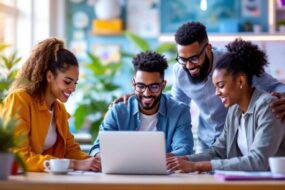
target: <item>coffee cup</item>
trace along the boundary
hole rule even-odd
[[[285,157],[270,157],[269,160],[269,164],[272,175],[285,175]]]
[[[44,165],[45,171],[46,171],[54,173],[64,173],[68,172],[70,160],[68,159],[52,159],[48,160],[45,160],[43,163],[43,167]]]

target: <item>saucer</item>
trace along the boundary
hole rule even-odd
[[[73,171],[73,169],[69,169],[65,171],[53,171],[48,169],[44,169],[44,172],[50,173],[58,175],[63,175],[68,173],[69,172]]]

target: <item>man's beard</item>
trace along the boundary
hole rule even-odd
[[[206,56],[205,55],[205,59],[204,63],[200,66],[196,66],[200,69],[200,74],[197,76],[192,76],[189,72],[189,71],[185,66],[184,69],[186,72],[190,81],[195,84],[200,83],[206,80],[204,79],[208,77],[208,71],[210,66],[210,62],[208,57]]]
[[[153,109],[157,104],[159,104],[161,97],[162,94],[161,94],[157,96],[148,96],[140,95],[136,95],[136,98],[139,104],[140,109],[149,110]],[[142,99],[143,97],[148,98],[153,98],[154,100],[152,104],[148,105],[146,105],[142,103]]]

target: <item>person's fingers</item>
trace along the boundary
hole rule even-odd
[[[170,163],[172,164],[167,164],[167,170],[173,171],[178,170],[178,165],[174,163]]]
[[[174,162],[176,162],[174,161],[178,158],[174,157],[170,157],[166,158],[166,160],[167,164],[169,161],[169,163]]]
[[[111,109],[113,107],[114,103],[113,102],[109,104],[108,109]]]
[[[285,118],[285,98],[284,98],[277,100],[272,103],[271,105],[272,111],[276,117],[277,118],[281,119],[282,122],[284,122]]]
[[[176,159],[172,159],[167,161],[167,165],[171,165],[176,163],[177,162]]]
[[[277,112],[276,110],[274,114],[276,115],[276,117],[280,119],[282,123],[285,123],[285,103],[282,107],[282,109],[280,105],[280,108]]]
[[[272,92],[271,95],[277,97],[277,98],[281,98],[282,94],[277,92]]]
[[[124,105],[125,104],[127,104],[128,100],[128,96],[126,94],[123,98]]]
[[[102,170],[98,167],[92,167],[89,169],[96,172],[100,172]]]
[[[277,118],[283,119],[283,118],[285,115],[285,99],[281,99],[280,101],[277,101],[272,104],[275,104],[271,106],[272,110],[272,111]]]
[[[123,99],[124,98],[120,97],[118,98],[117,98],[111,103],[116,104],[117,104],[117,103],[122,101]]]
[[[284,105],[285,103],[285,98],[282,98],[275,100],[271,102],[270,106],[273,108],[277,107],[281,105]]]
[[[94,159],[91,164],[91,166],[100,166],[101,164],[101,163],[100,159]]]
[[[281,110],[276,117],[280,119],[281,119],[282,122],[284,122],[285,118],[285,108],[282,112]]]
[[[117,98],[114,100],[113,101],[110,105],[109,103],[109,108],[113,108],[111,107],[118,103],[124,101],[125,104],[125,99],[127,95],[125,95],[125,96]]]
[[[90,167],[91,170],[96,171],[101,171],[101,163],[96,162],[96,163],[93,162]]]

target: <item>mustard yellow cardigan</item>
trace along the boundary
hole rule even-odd
[[[57,140],[54,146],[43,152],[43,146],[51,121],[51,115],[46,104],[47,103],[35,101],[24,89],[18,89],[9,94],[5,99],[2,106],[2,113],[9,117],[15,116],[20,120],[16,129],[16,135],[19,136],[23,134],[27,134],[28,138],[22,146],[14,149],[13,151],[19,153],[23,158],[29,171],[43,171],[43,161],[48,159],[55,158],[85,159],[89,157],[89,155],[81,151],[79,144],[75,142],[73,135],[69,131],[68,123],[69,115],[66,110],[64,104],[57,100],[54,104],[54,111],[57,134]]]

